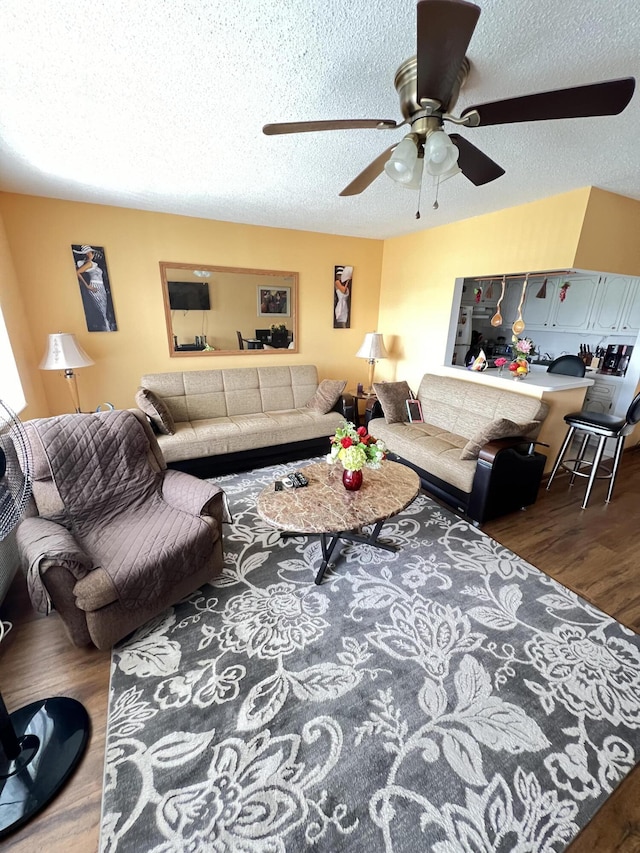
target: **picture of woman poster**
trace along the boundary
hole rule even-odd
[[[351,299],[353,268],[352,266],[334,266],[334,317],[333,328],[350,328],[351,312]]]
[[[81,293],[88,331],[117,331],[117,327],[111,293],[105,256],[103,247],[95,247],[84,244],[72,244],[72,250]]]

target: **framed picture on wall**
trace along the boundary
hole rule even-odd
[[[71,248],[82,299],[88,332],[101,331],[111,332],[118,331],[112,299],[104,248],[85,244],[72,244]]]
[[[334,266],[334,315],[333,328],[350,328],[351,316],[351,302],[353,266]]]
[[[285,317],[289,317],[291,312],[291,287],[283,287],[276,290],[262,287],[257,287],[257,314],[261,317],[271,317],[276,316]]]

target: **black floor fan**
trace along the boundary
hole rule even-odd
[[[36,701],[9,714],[0,693],[0,839],[24,825],[54,797],[66,782],[83,755],[89,735],[89,717],[83,705],[73,698],[55,697]],[[0,574],[14,570],[17,559],[14,530],[21,518],[31,493],[31,469],[28,444],[23,426],[12,411],[0,400]],[[0,640],[5,628],[0,622]]]

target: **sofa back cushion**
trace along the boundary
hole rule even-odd
[[[150,390],[164,401],[175,422],[182,422],[300,408],[312,397],[318,386],[317,368],[313,365],[254,367],[152,374],[144,375],[141,380],[141,386]]]
[[[537,398],[511,391],[505,391],[462,379],[425,373],[418,391],[418,398],[422,406],[424,420],[447,431],[469,439],[493,421],[503,418],[519,423],[528,423],[532,421],[544,421],[548,411],[548,406]]]

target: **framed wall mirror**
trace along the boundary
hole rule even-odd
[[[235,268],[167,262],[160,262],[160,268],[169,350],[171,357],[182,357],[289,352],[298,352],[297,306],[298,290],[298,274],[294,272]]]

